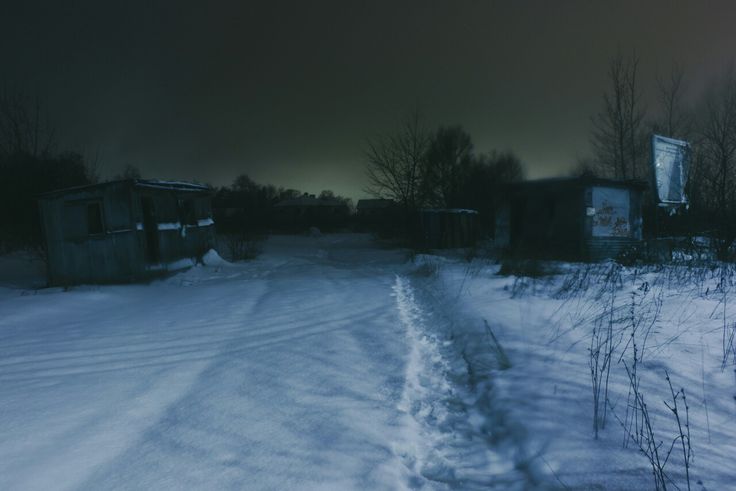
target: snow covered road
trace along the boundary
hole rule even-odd
[[[463,446],[464,438],[452,434],[453,424],[443,424],[447,405],[455,390],[445,377],[442,341],[422,333],[409,284],[399,276],[406,268],[404,253],[377,249],[363,238],[337,235],[318,238],[271,238],[266,254],[253,263],[233,265],[217,262],[147,285],[84,287],[20,295],[18,290],[0,290],[0,482],[0,489],[441,489],[458,486],[455,466],[461,463],[441,456],[443,445]]]

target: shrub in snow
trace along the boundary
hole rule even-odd
[[[510,259],[502,262],[501,267],[498,274],[504,276],[518,276],[531,278],[535,278],[557,274],[547,263],[546,265],[543,261],[532,259],[528,259],[518,260]]]
[[[228,234],[224,235],[223,239],[225,244],[225,248],[229,253],[229,258],[234,261],[247,260],[256,258],[262,251],[262,246],[265,239],[263,236],[249,232],[244,231],[238,233]]]

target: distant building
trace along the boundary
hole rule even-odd
[[[509,185],[508,198],[496,215],[496,245],[522,255],[589,260],[600,260],[606,258],[614,258],[624,250],[642,241],[642,194],[647,186],[641,182],[582,177],[578,178],[556,178],[522,182]]]
[[[335,198],[319,198],[306,193],[299,197],[284,200],[274,205],[274,219],[278,228],[289,230],[305,230],[310,227],[317,227],[324,230],[336,229],[347,226],[350,213],[350,209],[346,201]]]
[[[358,201],[356,208],[356,224],[359,231],[375,233],[383,237],[389,237],[397,235],[403,227],[404,223],[402,211],[401,207],[392,199],[362,199]]]
[[[199,257],[214,244],[214,223],[211,217],[210,191],[208,187],[191,183],[155,180],[132,179],[57,190],[43,194],[39,200],[42,225],[48,250],[48,278],[50,284],[59,285],[83,283],[102,283],[131,281],[149,277],[187,263],[179,260]]]
[[[461,209],[422,209],[419,214],[422,246],[429,248],[438,249],[472,247],[478,238],[478,214],[477,210]]]
[[[375,219],[381,219],[384,215],[393,213],[397,208],[397,203],[391,199],[362,199],[357,202],[356,210],[358,218],[369,221]]]

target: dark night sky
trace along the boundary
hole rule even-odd
[[[245,172],[259,182],[294,187],[315,193],[327,188],[357,199],[365,184],[362,152],[366,139],[395,128],[414,106],[420,108],[429,124],[461,124],[470,132],[479,151],[512,149],[521,156],[533,178],[567,171],[577,157],[589,153],[590,116],[599,108],[607,61],[618,50],[638,50],[649,108],[653,109],[654,74],[667,72],[673,60],[685,68],[692,98],[702,93],[709,79],[730,67],[736,53],[736,2],[469,1],[273,2],[115,2],[35,2],[31,0],[4,6],[0,15],[0,83],[23,90],[42,99],[56,128],[60,147],[78,150],[89,156],[99,152],[103,178],[118,173],[126,162],[138,165],[146,177],[193,179],[218,185],[230,183],[236,175]]]

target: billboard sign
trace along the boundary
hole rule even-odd
[[[688,177],[690,154],[690,146],[688,142],[656,135],[652,136],[652,160],[657,194],[660,205],[667,206],[686,204],[687,200],[685,189]]]

